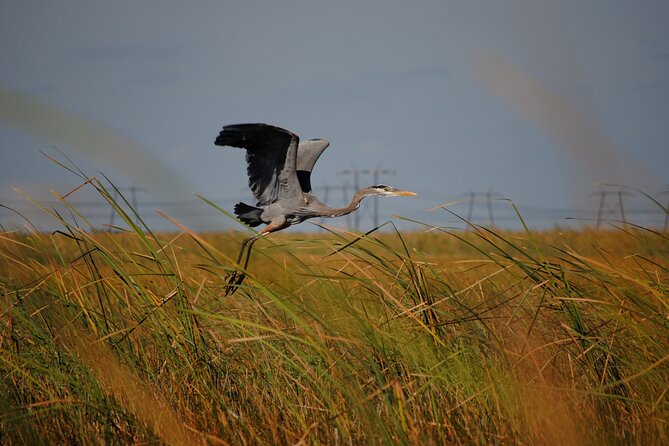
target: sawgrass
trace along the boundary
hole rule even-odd
[[[45,208],[63,227],[58,233],[6,232],[0,235],[0,444],[76,443],[261,444],[668,444],[669,337],[668,234],[629,226],[606,230],[502,232],[472,225],[468,232],[416,225],[417,231],[401,234],[390,225],[366,236],[332,230],[328,235],[281,234],[256,242],[246,281],[234,296],[224,297],[226,277],[233,269],[242,233],[194,233],[175,222],[175,233],[152,233],[126,201],[95,179],[87,178],[85,187],[95,187],[123,219],[126,229],[113,233],[96,231],[73,207],[67,217]]]

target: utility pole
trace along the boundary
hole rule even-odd
[[[623,223],[624,224],[626,224],[625,212],[624,209],[622,196],[623,192],[624,191],[620,190],[617,192],[619,208],[620,210]]]
[[[353,175],[353,184],[354,194],[359,188],[359,178],[362,170],[354,168],[355,169],[350,169],[344,170],[339,172],[340,175]],[[359,229],[359,214],[357,211],[353,216],[354,227],[357,232]]]
[[[346,203],[349,199],[348,194],[349,185],[348,184],[344,184],[342,188],[342,203]],[[346,218],[346,223],[349,228],[351,225],[351,215],[347,213]]]
[[[472,218],[473,212],[473,205],[476,197],[476,193],[472,192],[471,192],[467,194],[469,206],[468,205],[467,221],[470,222]]]
[[[346,169],[338,173],[341,175],[353,175],[353,194],[360,188],[360,169]],[[356,232],[360,226],[360,215],[357,211],[353,216],[353,227],[355,228]]]
[[[495,225],[492,208],[492,192],[488,191],[485,195],[488,209],[489,219],[491,226],[495,227]]]
[[[373,185],[379,185],[379,175],[390,175],[394,176],[397,172],[395,170],[383,169],[377,168],[372,170],[373,180]],[[379,213],[379,197],[375,195],[374,200],[374,218],[373,216],[374,227],[378,227],[379,223],[378,221]]]
[[[600,194],[601,194],[597,217],[596,227],[599,228],[601,223],[602,215],[604,208],[606,197],[606,191],[601,191]]]

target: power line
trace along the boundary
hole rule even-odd
[[[611,219],[627,224],[631,222],[644,225],[650,225],[666,231],[669,226],[669,214],[663,205],[667,200],[669,189],[656,193],[653,202],[656,206],[651,208],[641,195],[628,193],[623,189],[607,188],[588,194],[598,198],[590,209],[527,206],[519,205],[517,207],[527,222],[555,222],[569,220],[590,224],[599,228]],[[113,193],[113,200],[120,201],[119,205],[125,206],[125,200],[142,219],[160,218],[147,210],[159,207],[175,217],[213,217],[219,213],[200,200],[148,201],[145,189],[138,187],[120,187]],[[484,219],[493,226],[499,224],[505,227],[518,218],[510,208],[492,202],[501,195],[490,190],[486,192],[477,192],[471,191],[461,195],[459,201],[468,221]],[[109,229],[119,218],[106,200],[93,201],[90,197],[88,200],[76,201],[68,199],[66,204],[62,200],[40,201],[40,205],[49,208],[58,209],[62,206],[72,206],[78,209],[81,214],[91,219],[91,224]],[[49,213],[42,213],[37,205],[28,201],[7,200],[0,198],[0,222],[8,223],[14,220],[17,211],[36,223],[45,221],[49,217]],[[350,184],[316,186],[325,201],[342,202],[346,205],[350,200]],[[361,220],[373,220],[374,225],[378,226],[380,216],[378,208],[368,208],[359,213],[357,220],[352,220],[356,214],[347,215],[346,224],[350,227],[360,227]],[[370,175],[377,181],[383,175],[390,175],[395,172],[383,169],[357,169],[358,183],[361,175]],[[224,209],[236,198],[216,199]],[[355,175],[355,170],[351,169],[349,175]]]

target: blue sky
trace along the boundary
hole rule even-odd
[[[562,217],[589,217],[580,211],[597,211],[596,182],[622,183],[656,194],[669,184],[669,2],[568,1],[554,2],[389,1],[341,2],[287,1],[204,2],[124,1],[102,3],[83,1],[40,2],[7,0],[0,3],[0,201],[21,210],[43,226],[48,222],[22,203],[16,187],[42,200],[52,200],[50,188],[64,194],[80,181],[49,161],[40,151],[59,157],[56,146],[92,176],[102,171],[119,185],[145,187],[138,197],[149,214],[157,207],[197,228],[229,228],[230,222],[191,202],[196,192],[213,199],[229,210],[237,199],[252,200],[246,186],[244,154],[239,150],[215,148],[213,141],[222,125],[243,122],[269,122],[295,131],[304,138],[327,138],[332,144],[318,163],[312,181],[322,195],[324,186],[346,185],[348,189],[330,189],[328,202],[338,207],[351,192],[352,178],[337,173],[349,168],[386,168],[397,172],[380,181],[420,193],[415,199],[385,199],[379,203],[382,222],[398,214],[437,224],[451,224],[444,211],[426,212],[431,207],[460,199],[465,193],[494,191],[523,207],[537,225],[566,224]],[[475,205],[472,216],[485,223],[488,215],[485,203]],[[627,198],[629,209],[644,210],[648,204],[638,196]],[[496,223],[503,224],[508,205],[495,201]],[[0,224],[21,223],[12,213],[0,212]],[[371,202],[364,206],[362,226],[371,227]],[[106,211],[91,208],[99,221],[106,221]],[[151,223],[162,228],[170,226],[152,215]],[[91,200],[82,190],[72,200]],[[452,208],[466,215],[466,202]],[[361,186],[373,183],[371,176],[362,176]],[[343,227],[352,222],[342,219],[330,223]],[[170,208],[171,200],[189,204]]]

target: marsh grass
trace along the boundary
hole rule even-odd
[[[74,171],[106,200],[124,222],[115,233],[97,231],[71,206],[67,216],[45,208],[63,228],[52,234],[33,231],[0,233],[0,439],[3,444],[74,443],[279,444],[666,444],[669,413],[669,293],[667,289],[669,241],[666,233],[626,225],[605,230],[504,232],[472,225],[467,232],[416,225],[422,232],[400,233],[391,226],[364,236],[331,229],[329,235],[282,234],[256,243],[246,282],[233,297],[224,298],[224,289],[242,233],[195,233],[175,220],[175,233],[153,233],[114,186]]]

